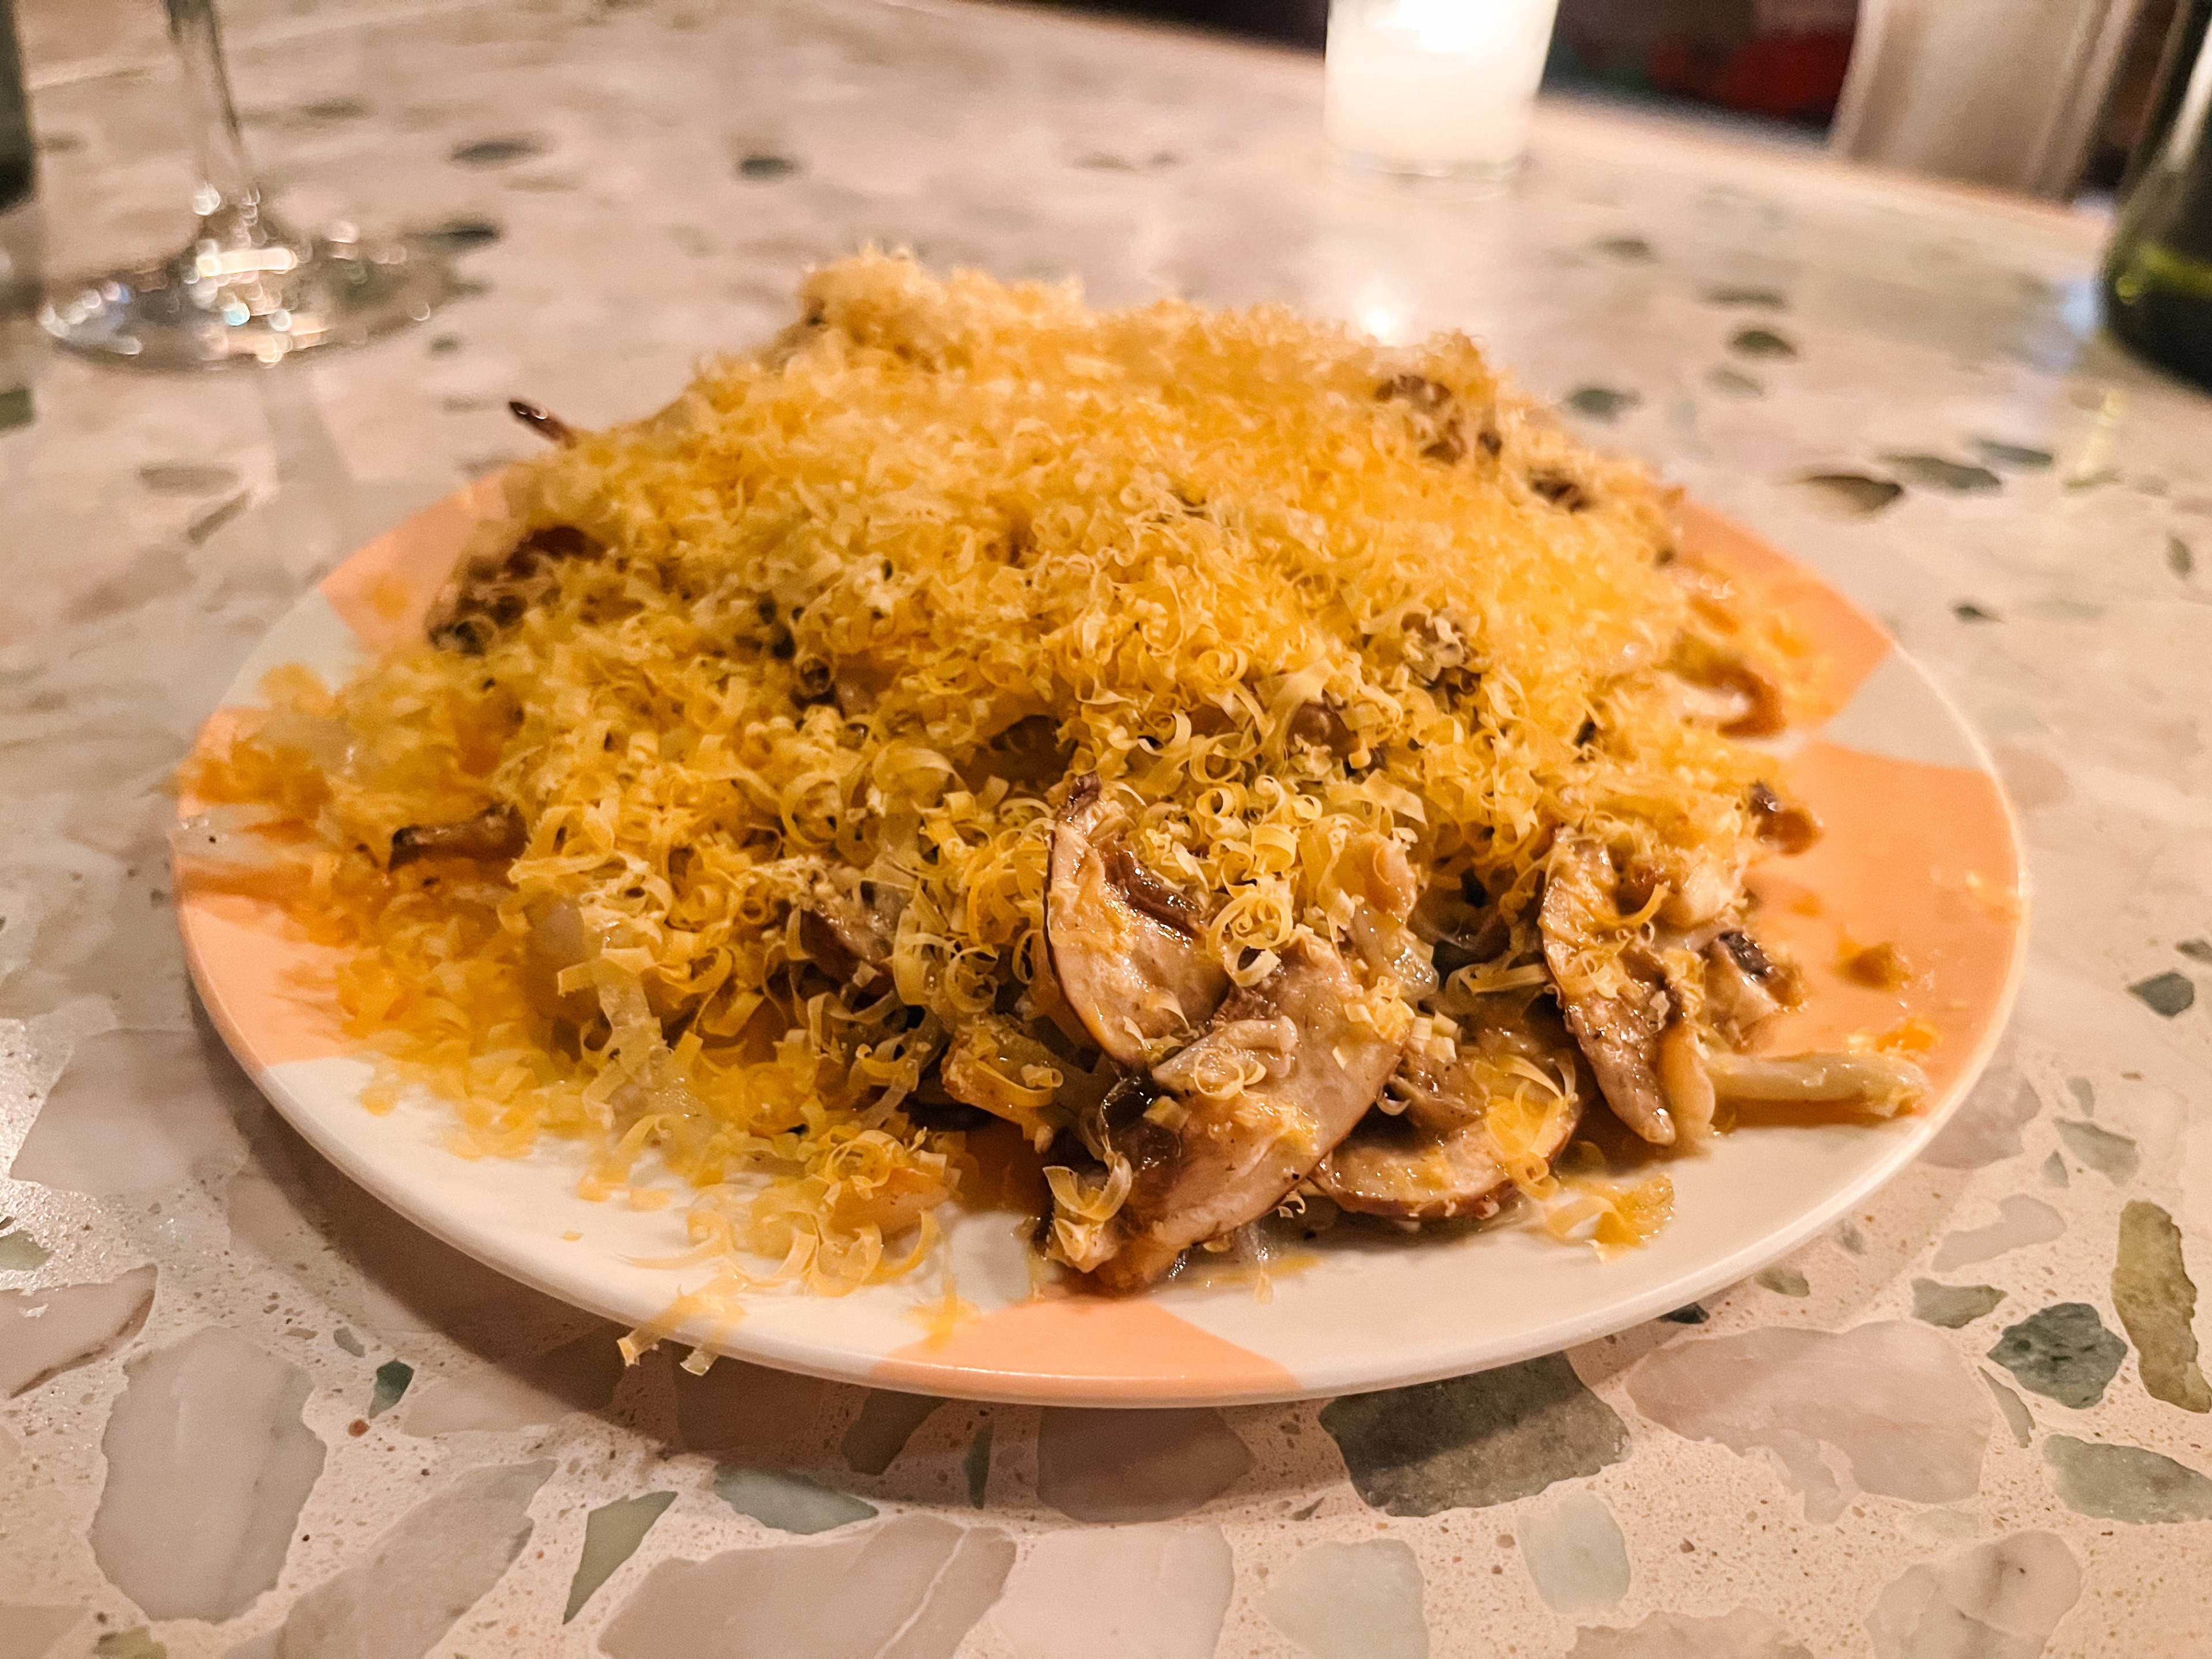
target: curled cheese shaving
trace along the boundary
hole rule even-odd
[[[1133,1170],[1125,1158],[1112,1157],[1103,1172],[1055,1165],[1048,1167],[1043,1174],[1054,1201],[1053,1234],[1060,1257],[1082,1271],[1106,1258],[1113,1248],[1107,1228],[1126,1200],[1133,1180]]]

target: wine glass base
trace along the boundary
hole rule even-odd
[[[271,364],[306,352],[357,345],[428,319],[445,292],[445,272],[437,261],[400,242],[367,244],[304,238],[239,253],[216,254],[204,241],[162,263],[108,273],[71,294],[53,297],[41,312],[41,325],[60,346],[97,361],[151,370],[212,368],[242,363]]]

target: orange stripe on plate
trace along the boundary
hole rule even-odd
[[[504,514],[505,499],[501,477],[495,474],[436,502],[355,552],[324,579],[319,590],[368,650],[383,652],[414,635],[477,524]]]
[[[1999,785],[1984,771],[1905,762],[1815,740],[1798,751],[1789,769],[1789,784],[1822,818],[1826,834],[1808,854],[1767,862],[1753,871],[1749,884],[1762,903],[1757,923],[1762,937],[1790,952],[1806,973],[1807,1005],[1761,1029],[1759,1048],[1774,1054],[1835,1047],[1852,1031],[1885,1031],[1917,1015],[1936,1026],[1942,1041],[1922,1061],[1939,1092],[1961,1073],[1998,1015],[2024,919],[2013,829]],[[1892,944],[1903,954],[1911,978],[1896,992],[1875,989],[1845,976],[1838,963],[1844,930],[1860,946]]]
[[[221,888],[186,877],[179,890],[179,926],[212,1016],[243,1061],[260,1070],[294,1060],[336,1056],[354,1051],[343,1035],[331,983],[339,953],[313,943],[270,901]]]
[[[1802,627],[1816,654],[1799,720],[1814,726],[1840,711],[1893,647],[1886,631],[1850,600],[1753,532],[1708,508],[1685,499],[1677,507],[1677,521],[1685,550],[1746,583],[1761,604],[1785,615]]]
[[[1296,1376],[1276,1363],[1193,1325],[1149,1298],[1120,1299],[1061,1294],[1009,1305],[960,1325],[945,1339],[926,1339],[885,1357],[872,1368],[875,1379],[894,1389],[972,1388],[987,1377],[994,1386],[1036,1396],[1117,1395],[1131,1404],[1162,1396],[1297,1391]]]
[[[179,928],[208,1010],[243,1064],[261,1070],[290,1060],[341,1055],[355,1049],[343,1036],[332,983],[339,953],[312,943],[275,899],[226,886],[221,878],[186,859],[173,865]],[[232,741],[251,711],[228,704],[212,712],[195,743],[195,754],[216,752]],[[179,791],[179,817],[188,817],[206,806],[187,786]]]

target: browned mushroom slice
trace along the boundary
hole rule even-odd
[[[1452,390],[1438,382],[1411,372],[1396,374],[1377,389],[1378,401],[1403,403],[1412,410],[1418,434],[1423,439],[1422,457],[1447,465],[1463,459],[1468,451],[1465,420]],[[1494,455],[1498,453],[1496,434],[1486,425],[1480,435],[1486,453]]]
[[[577,442],[580,434],[566,422],[540,405],[521,399],[510,399],[507,407],[512,416],[545,440],[562,447],[571,447]]]
[[[532,606],[543,601],[558,584],[557,566],[568,560],[596,558],[605,550],[602,544],[572,526],[553,526],[528,532],[503,554],[473,557],[459,568],[433,605],[425,627],[432,645],[468,655],[481,655],[498,635],[518,622]]]
[[[1403,1104],[1401,1111],[1372,1110],[1312,1175],[1313,1182],[1344,1210],[1416,1220],[1489,1217],[1499,1208],[1511,1183],[1491,1121],[1491,1089],[1502,1080],[1508,1091],[1529,1088],[1525,1070],[1501,1078],[1500,1062],[1525,1061],[1544,1073],[1564,1065],[1577,1079],[1576,1092],[1541,1119],[1529,1144],[1513,1147],[1513,1156],[1532,1155],[1548,1164],[1564,1148],[1579,1121],[1589,1090],[1587,1070],[1573,1064],[1571,1039],[1547,1000],[1486,1012],[1455,1060],[1442,1062],[1412,1051],[1403,1057],[1389,1092]]]
[[[1582,512],[1591,504],[1592,497],[1583,483],[1566,472],[1554,470],[1532,471],[1528,481],[1531,491],[1551,505],[1568,513]]]
[[[1066,774],[1073,749],[1061,742],[1058,721],[1049,714],[1036,714],[1018,719],[999,732],[963,767],[963,781],[979,793],[991,778],[1003,778],[1019,793],[1040,793]]]
[[[1197,938],[1195,912],[1181,894],[1104,832],[1111,812],[1096,776],[1085,776],[1073,786],[1053,831],[1045,909],[1047,945],[1060,992],[1090,1036],[1109,1056],[1126,1066],[1141,1066],[1164,1042],[1203,1026],[1230,988],[1227,973]]]
[[[1397,1117],[1373,1112],[1314,1174],[1315,1184],[1342,1209],[1360,1213],[1419,1221],[1490,1218],[1500,1208],[1510,1184],[1480,1107],[1452,1115],[1425,1114],[1417,1119],[1413,1107]]]
[[[1742,894],[1742,872],[1737,864],[1674,852],[1662,857],[1631,856],[1622,871],[1613,893],[1622,910],[1639,912],[1650,905],[1666,947],[1701,951],[1723,924],[1723,918],[1736,908]]]
[[[1190,937],[1194,937],[1205,920],[1199,908],[1187,895],[1138,860],[1124,842],[1114,842],[1103,849],[1109,879],[1130,904],[1140,911]]]
[[[1418,611],[1407,614],[1401,623],[1400,644],[1407,665],[1419,683],[1456,700],[1473,695],[1480,677],[1474,647],[1474,629],[1466,617],[1449,609],[1434,612]]]
[[[1539,918],[1543,951],[1570,1028],[1591,1067],[1601,1091],[1618,1117],[1640,1137],[1656,1145],[1672,1145],[1678,1135],[1660,1073],[1660,1040],[1675,1012],[1656,962],[1633,945],[1611,952],[1626,984],[1611,988],[1596,976],[1601,934],[1619,930],[1611,862],[1602,849],[1588,841],[1565,838],[1555,847],[1549,864]]]
[[[1432,416],[1450,408],[1454,401],[1453,394],[1448,387],[1418,374],[1405,372],[1395,375],[1378,387],[1376,396],[1380,402],[1400,401],[1409,404],[1420,413]]]
[[[1324,700],[1303,703],[1291,716],[1286,730],[1289,737],[1325,750],[1340,759],[1353,754],[1362,746],[1358,736],[1338,709]]]
[[[1231,993],[1200,1038],[1154,1070],[1152,1081],[1163,1093],[1127,1122],[1107,1126],[1108,1153],[1126,1161],[1133,1171],[1127,1195],[1111,1222],[1115,1247],[1095,1270],[1098,1283],[1116,1291],[1139,1289],[1165,1273],[1186,1248],[1222,1236],[1266,1215],[1347,1135],[1380,1095],[1398,1064],[1402,1046],[1352,1022],[1347,1011],[1363,988],[1332,946],[1303,939],[1285,950],[1281,965],[1258,988]]]
[[[1818,842],[1824,830],[1816,816],[1801,803],[1786,799],[1768,782],[1753,782],[1746,797],[1759,838],[1788,855],[1803,853]]]
[[[1314,1173],[1313,1180],[1322,1192],[1347,1211],[1407,1219],[1486,1218],[1498,1211],[1511,1184],[1488,1121],[1487,1097],[1468,1068],[1457,1061],[1444,1066],[1410,1057],[1401,1065],[1399,1085],[1409,1096],[1406,1109],[1395,1115],[1374,1110]],[[1579,1105],[1547,1119],[1540,1139],[1527,1150],[1547,1162],[1564,1148],[1580,1117]]]
[[[1413,931],[1431,946],[1433,965],[1442,981],[1464,967],[1492,961],[1505,952],[1511,942],[1511,927],[1471,872],[1455,890],[1449,885],[1432,886],[1424,892],[1408,918]]]
[[[509,804],[500,803],[463,822],[440,825],[409,825],[396,830],[392,837],[387,867],[396,869],[421,858],[434,856],[457,857],[487,861],[510,862],[524,851],[528,842],[527,829],[520,812]]]
[[[1784,730],[1788,723],[1787,698],[1783,685],[1765,665],[1739,646],[1690,629],[1679,636],[1666,666],[1686,684],[1728,696],[1729,703],[1717,711],[1720,730],[1726,735],[1739,737],[1771,736]]]
[[[866,990],[876,982],[890,958],[891,939],[879,915],[826,878],[817,880],[810,894],[794,907],[797,944],[805,956],[839,983]]]
[[[1705,950],[1704,1011],[1712,1025],[1732,1042],[1741,1045],[1761,1022],[1801,999],[1796,973],[1770,958],[1754,939],[1741,929],[1726,929],[1717,934]]]
[[[1372,984],[1387,975],[1403,1000],[1417,1004],[1437,990],[1440,982],[1430,946],[1405,922],[1363,899],[1355,902],[1346,931],[1347,940]]]
[[[1679,1018],[1664,1030],[1657,1044],[1657,1072],[1680,1139],[1692,1145],[1703,1139],[1712,1131],[1717,1109],[1716,1093],[1696,1025]]]

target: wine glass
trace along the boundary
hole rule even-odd
[[[356,344],[428,318],[444,289],[444,273],[435,261],[399,242],[364,242],[345,224],[325,235],[297,234],[269,214],[245,151],[211,0],[166,0],[169,31],[180,58],[196,142],[199,183],[191,201],[198,222],[189,246],[163,262],[107,273],[73,293],[52,298],[40,314],[46,331],[67,349],[105,362],[155,369],[215,368],[240,362],[275,363],[301,352]]]

